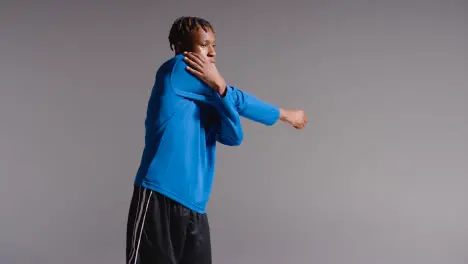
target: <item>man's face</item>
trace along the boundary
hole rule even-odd
[[[214,32],[210,30],[205,31],[203,28],[199,27],[192,33],[191,40],[190,51],[207,57],[210,62],[215,63],[216,61],[216,50],[215,52],[216,44],[216,40]]]

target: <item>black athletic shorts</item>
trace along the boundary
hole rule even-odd
[[[127,264],[212,264],[211,247],[209,225],[207,215],[198,213],[157,192],[142,187],[134,186],[128,217],[127,227],[126,252]]]

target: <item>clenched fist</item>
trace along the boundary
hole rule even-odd
[[[280,109],[280,120],[289,124],[295,128],[300,129],[304,128],[308,121],[304,111],[303,110],[291,109]]]

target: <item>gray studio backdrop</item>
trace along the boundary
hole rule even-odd
[[[298,1],[267,2],[252,1],[138,1],[2,1],[0,11],[0,115],[1,119],[0,264],[108,264],[124,263],[125,227],[133,180],[143,147],[145,108],[157,66],[172,55],[166,37],[173,20],[180,15],[199,15],[212,21],[218,30],[219,68],[229,82],[267,101],[285,107],[301,107],[309,114],[308,128],[300,132],[281,124],[269,128],[245,120],[246,139],[241,147],[220,147],[218,154],[217,176],[209,211],[212,228],[214,263],[233,264],[307,263],[314,264],[467,264],[468,258],[468,5],[462,1]]]

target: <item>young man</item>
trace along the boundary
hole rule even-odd
[[[216,68],[215,31],[208,21],[195,17],[181,17],[175,21],[170,31],[169,40],[171,47],[175,52],[175,56],[161,65],[156,74],[155,83],[149,100],[145,124],[146,130],[145,145],[140,166],[135,179],[134,190],[128,215],[126,256],[128,264],[208,264],[212,263],[209,226],[206,210],[212,187],[214,172],[216,143],[232,146],[240,145],[243,139],[243,132],[240,119],[241,116],[256,122],[270,126],[281,120],[298,129],[303,128],[308,121],[303,111],[283,109],[262,101],[251,95],[227,84]]]

